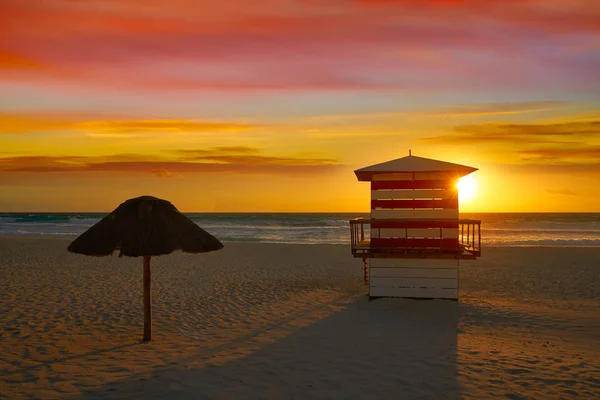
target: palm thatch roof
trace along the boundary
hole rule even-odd
[[[119,250],[119,256],[151,256],[168,254],[176,250],[181,250],[188,253],[203,253],[222,249],[223,245],[219,240],[211,235],[181,213],[168,201],[150,196],[141,196],[126,201],[105,217],[82,234],[68,246],[68,251],[85,255],[100,256],[111,255],[115,250]]]

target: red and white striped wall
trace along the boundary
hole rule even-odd
[[[371,247],[390,248],[394,247],[427,250],[455,250],[459,248],[457,178],[449,173],[397,173],[374,175],[371,184]],[[370,275],[370,296],[445,298],[458,299],[458,260],[436,259],[432,256],[427,259],[386,258],[386,259],[375,258],[371,260]]]

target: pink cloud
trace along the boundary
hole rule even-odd
[[[336,2],[326,6],[311,2],[273,0],[250,6],[240,1],[226,6],[211,2],[211,8],[193,1],[169,1],[169,7],[140,6],[138,2],[53,2],[53,7],[43,7],[32,1],[12,1],[0,6],[0,22],[9,40],[0,43],[0,66],[4,64],[6,80],[70,81],[85,85],[103,85],[131,88],[258,90],[272,89],[377,90],[389,89],[458,88],[521,87],[525,85],[545,87],[556,83],[583,87],[596,76],[600,60],[586,53],[567,51],[600,32],[600,9],[594,5],[585,7],[579,2],[530,0],[522,2],[429,1],[358,1]]]

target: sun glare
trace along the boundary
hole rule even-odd
[[[478,187],[477,181],[471,174],[466,176],[459,179],[457,185],[459,198],[459,202],[468,202],[472,200],[476,196]]]

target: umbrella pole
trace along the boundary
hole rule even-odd
[[[143,341],[151,341],[152,319],[151,290],[151,256],[144,256],[143,263],[144,263],[143,280],[143,291],[144,313],[144,332]]]

